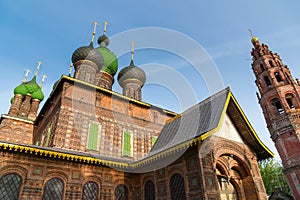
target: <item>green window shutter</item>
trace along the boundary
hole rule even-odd
[[[156,137],[152,137],[152,147],[154,145],[157,139]]]
[[[88,149],[93,150],[97,150],[98,137],[99,125],[95,123],[91,123],[90,126],[89,134],[88,143]]]
[[[127,131],[124,132],[123,149],[123,156],[125,156],[130,157],[131,155],[131,133]]]

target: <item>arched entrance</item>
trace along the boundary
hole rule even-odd
[[[246,183],[245,181],[247,181],[247,185],[252,185],[251,180],[250,180],[248,175],[249,173],[246,169],[245,163],[240,159],[236,156],[231,154],[223,154],[217,159],[216,168],[216,172],[218,183],[218,187],[221,200],[236,200],[243,199],[245,196],[245,192],[248,189],[243,187],[244,183]]]
[[[185,190],[184,181],[183,177],[179,174],[174,174],[171,178],[170,183],[171,199],[174,200],[184,200],[186,199],[186,195]]]
[[[220,192],[220,196],[221,200],[238,200],[238,197],[237,192],[235,186],[230,182],[232,181],[227,181],[229,180],[223,177],[219,176],[218,177],[218,184]]]

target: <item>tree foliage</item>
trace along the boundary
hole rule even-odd
[[[268,195],[271,195],[273,191],[277,188],[280,188],[282,192],[291,195],[291,192],[288,185],[287,181],[283,172],[283,168],[281,163],[273,158],[263,160],[258,163],[261,175]]]

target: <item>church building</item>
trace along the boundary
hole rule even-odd
[[[35,75],[28,81],[28,72],[22,83],[13,90],[14,94],[8,113],[0,115],[0,199],[5,200],[40,200],[159,200],[197,200],[268,199],[258,166],[258,161],[272,157],[273,153],[263,144],[246,117],[229,87],[225,88],[181,113],[175,113],[142,100],[142,88],[146,81],[146,73],[134,63],[133,51],[129,66],[124,67],[118,72],[118,59],[108,47],[110,42],[105,30],[103,35],[98,38],[98,46],[94,48],[94,31],[91,43],[75,50],[71,58],[75,72],[64,75],[54,84],[52,92],[38,113],[39,106],[44,97],[42,90],[42,83],[38,84],[36,79],[41,62],[39,63]],[[122,94],[112,91],[112,86],[115,82],[115,76],[123,90]]]

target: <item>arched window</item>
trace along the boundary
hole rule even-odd
[[[261,71],[265,71],[264,70],[263,64],[260,64],[260,67]]]
[[[85,81],[87,82],[91,82],[91,74],[88,72],[86,72],[85,77]]]
[[[270,59],[269,62],[270,67],[274,67],[274,65],[272,61]]]
[[[130,87],[129,90],[129,94],[130,96],[128,97],[133,98],[134,98],[134,88]]]
[[[64,186],[64,185],[63,181],[59,178],[53,178],[49,180],[48,180],[45,186],[44,187],[44,191],[42,199],[45,200],[53,200],[53,199],[57,200],[61,200],[63,196]]]
[[[294,97],[293,94],[286,94],[285,99],[286,97],[286,102],[288,103],[289,107],[291,110],[295,109],[294,101]]]
[[[261,57],[261,53],[258,51],[256,51],[258,56],[257,59],[260,57]]]
[[[128,200],[128,188],[123,184],[121,184],[117,186],[115,190],[115,200]]]
[[[14,173],[10,173],[5,175],[0,178],[0,199],[3,200],[1,199],[17,200],[19,196],[21,184],[21,178],[18,174]]]
[[[272,99],[271,103],[272,101],[272,106],[273,104],[276,108],[279,114],[283,114],[284,112],[284,110],[280,102],[277,98],[273,98],[275,99]]]
[[[153,182],[150,180],[148,180],[145,185],[144,188],[144,199],[147,200],[155,200],[155,188]]]
[[[82,192],[83,194],[82,199],[85,200],[98,200],[99,188],[97,184],[97,183],[90,181],[91,182],[87,182],[83,187],[83,192]]]
[[[282,81],[282,79],[279,73],[280,72],[274,72],[274,75],[278,83]]]
[[[264,79],[267,86],[270,86],[271,84],[271,83],[268,77],[266,76],[264,76]]]
[[[184,181],[183,177],[179,174],[174,174],[171,178],[170,183],[171,199],[174,200],[185,200],[186,198],[184,183]]]

